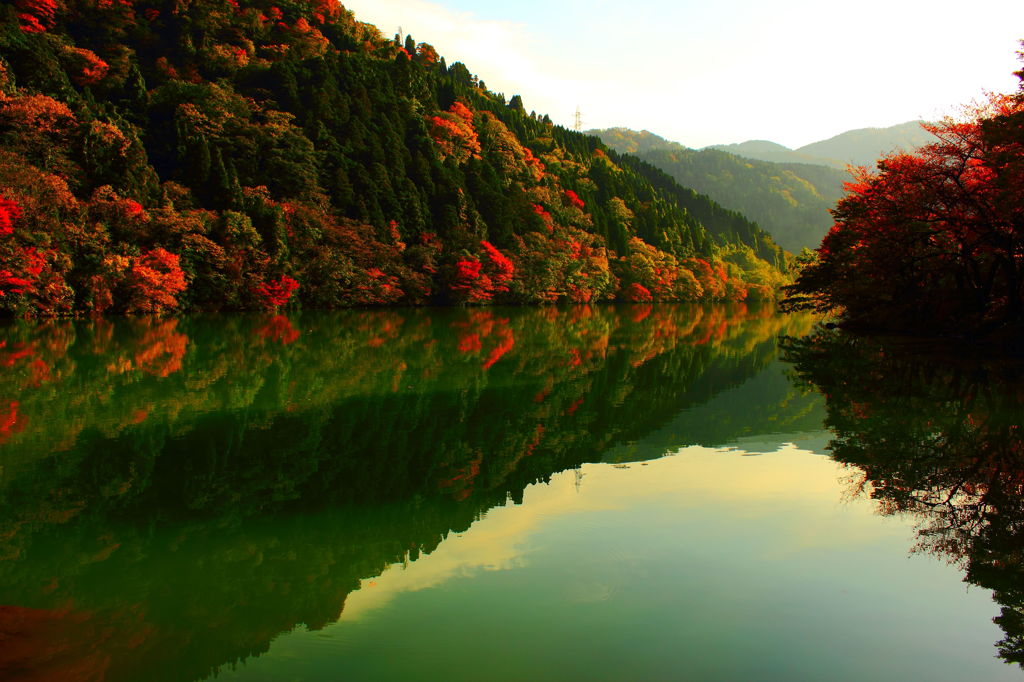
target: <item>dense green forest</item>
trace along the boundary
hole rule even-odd
[[[654,166],[619,157],[595,138],[571,132],[525,109],[521,98],[492,93],[462,62],[447,63],[430,45],[406,36],[386,37],[331,0],[18,0],[0,9],[0,313],[19,315],[120,312],[403,304],[628,300],[733,300],[770,298],[783,279],[785,255],[766,233],[745,218],[678,184]]]
[[[776,163],[749,159],[715,149],[691,149],[648,132],[638,132],[622,128],[593,131],[610,147],[621,152],[635,155],[670,175],[676,182],[699,192],[755,221],[783,247],[793,252],[817,247],[833,223],[829,211],[843,194],[843,184],[851,179],[847,172],[829,166],[806,163]]]

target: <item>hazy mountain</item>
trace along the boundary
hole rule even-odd
[[[780,144],[764,140],[751,140],[746,142],[724,145],[712,145],[704,149],[722,151],[749,159],[778,163],[799,163],[823,165],[842,170],[846,168],[846,163],[838,160],[805,154],[791,149]]]
[[[812,143],[794,150],[770,141],[754,140],[728,145],[711,145],[708,149],[716,149],[752,159],[775,162],[810,163],[844,169],[849,164],[872,167],[880,156],[897,149],[911,150],[933,141],[934,137],[921,126],[922,121],[911,121],[885,128],[867,128],[848,131],[825,140]]]
[[[712,198],[721,205],[741,213],[767,231],[782,247],[795,252],[804,247],[815,247],[833,223],[829,211],[842,194],[842,185],[848,178],[847,173],[828,166],[803,163],[776,163],[755,160],[713,149],[694,150],[646,131],[638,132],[623,128],[589,131],[614,150],[635,155],[665,172],[678,182]],[[752,142],[744,144],[769,151],[774,147],[786,149],[771,142]]]
[[[923,121],[917,120],[885,128],[869,128],[847,131],[826,140],[809,144],[797,149],[796,153],[827,159],[837,159],[842,162],[872,167],[879,157],[896,149],[913,150],[937,139],[922,127]]]

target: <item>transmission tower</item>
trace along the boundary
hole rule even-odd
[[[577,106],[574,117],[574,130],[577,132],[582,132],[583,126],[583,121],[581,112],[579,106]]]

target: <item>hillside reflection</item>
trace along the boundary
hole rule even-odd
[[[795,363],[802,378],[826,394],[827,424],[836,434],[829,447],[832,456],[855,471],[851,493],[875,499],[882,515],[908,514],[918,520],[918,550],[932,553],[962,566],[966,582],[993,591],[993,597],[1003,608],[995,619],[1005,636],[996,646],[1001,659],[1024,666],[1024,399],[1024,362],[938,353],[920,344],[851,337],[829,332],[789,344],[785,356]]]
[[[641,438],[762,372],[775,358],[777,335],[806,333],[811,320],[737,306],[664,306],[382,311],[10,324],[0,330],[0,593],[0,678],[16,680],[200,680],[220,667],[265,651],[274,636],[302,624],[314,629],[336,620],[360,580],[431,551],[451,532],[462,532],[490,508],[520,500],[526,486]],[[704,425],[699,442],[716,445],[740,434],[785,430],[806,418],[817,397],[777,387],[756,393],[757,408],[737,403],[733,415]],[[674,447],[692,444],[684,434]]]

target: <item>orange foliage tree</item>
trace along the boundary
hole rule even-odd
[[[128,312],[143,312],[162,313],[174,309],[178,304],[177,295],[186,289],[186,281],[180,265],[179,256],[158,247],[132,259],[127,279],[130,296],[127,306]]]

